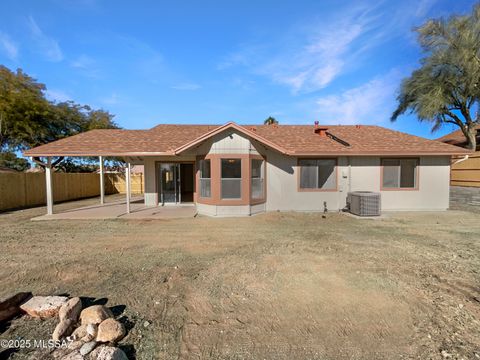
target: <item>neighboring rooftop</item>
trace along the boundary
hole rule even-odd
[[[464,147],[467,145],[467,140],[461,130],[459,129],[437,139],[438,141],[449,144]],[[480,135],[479,133],[480,129],[480,125],[476,125],[477,133],[477,143],[480,143]]]
[[[291,155],[417,155],[465,154],[469,151],[450,145],[377,126],[369,125],[322,125],[321,129],[326,129],[323,136],[315,131],[316,127],[312,125],[238,125],[234,123],[228,123],[222,126],[214,125],[177,125],[165,124],[159,125],[149,130],[121,130],[115,129],[93,130],[33,148],[24,152],[26,156],[135,156],[162,155],[176,155],[192,144],[204,141],[215,134],[229,129],[240,132],[278,151]]]

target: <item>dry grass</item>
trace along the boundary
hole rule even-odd
[[[477,214],[465,212],[395,214],[381,220],[360,220],[333,213],[323,220],[320,214],[272,213],[249,218],[229,219],[200,218],[162,221],[76,221],[32,222],[27,219],[44,212],[39,208],[0,215],[0,297],[26,290],[39,294],[67,294],[95,298],[107,298],[131,329],[122,344],[132,357],[143,359],[399,359],[407,358],[440,359],[442,349],[456,358],[473,359],[480,348],[480,291],[479,280],[480,258],[480,225]],[[47,338],[54,325],[53,321],[38,322],[24,317],[13,321],[0,337]],[[11,359],[24,359],[28,351],[20,351],[11,355]],[[143,328],[146,319],[152,324]]]

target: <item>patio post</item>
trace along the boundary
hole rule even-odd
[[[47,157],[47,162],[45,165],[46,185],[47,215],[52,215],[53,213],[53,202],[52,181],[52,172],[51,174],[52,164],[51,157]]]
[[[130,213],[130,208],[131,188],[131,166],[130,162],[127,163],[126,172],[126,199],[127,209],[127,213]]]
[[[104,192],[105,194],[104,185],[104,163],[103,156],[99,156],[99,161],[100,179],[100,202],[103,206],[104,202]]]

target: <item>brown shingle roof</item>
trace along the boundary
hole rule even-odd
[[[413,155],[430,154],[434,155],[467,154],[466,150],[436,141],[407,134],[377,126],[365,125],[340,125],[328,126],[327,136],[321,136],[314,132],[314,125],[265,125],[257,126],[247,125],[239,126],[233,123],[229,123],[220,127],[215,125],[159,125],[149,130],[118,130],[114,129],[94,130],[50,143],[25,151],[26,156],[91,156],[108,155],[112,156],[169,155],[177,154],[197,141],[202,141],[215,132],[230,128],[234,128],[279,151],[292,155]]]

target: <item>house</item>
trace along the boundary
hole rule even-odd
[[[446,210],[449,206],[450,159],[454,155],[465,155],[467,150],[454,146],[371,125],[334,126],[304,125],[240,125],[230,122],[222,126],[206,125],[159,125],[149,130],[93,130],[37,147],[25,152],[26,156],[47,158],[47,177],[50,172],[52,157],[71,156],[99,156],[102,163],[105,156],[121,156],[130,165],[144,165],[145,181],[144,203],[148,206],[191,203],[195,204],[199,213],[214,216],[243,216],[269,211],[335,211],[344,208],[348,191],[370,191],[381,192],[383,210]]]
[[[480,125],[476,125],[477,133],[476,132],[477,147],[475,152],[469,154],[467,159],[465,156],[452,156],[451,177],[451,186],[472,187],[480,188]],[[467,140],[461,130],[457,130],[446,135],[438,139],[437,140],[447,144],[455,145],[464,148],[467,146]]]

